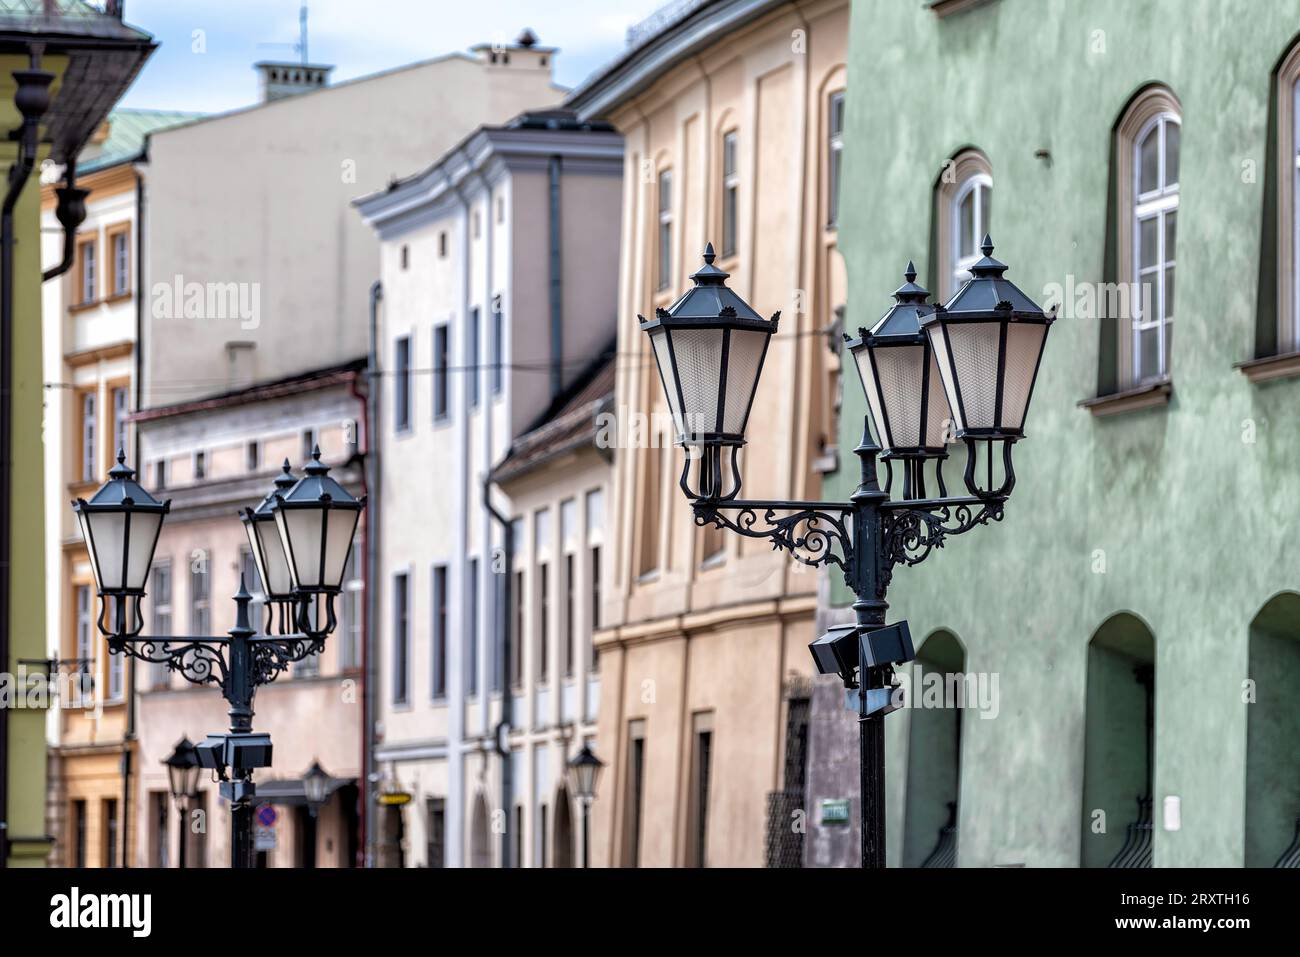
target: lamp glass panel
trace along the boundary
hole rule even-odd
[[[286,596],[292,594],[292,583],[288,560],[275,521],[255,520],[247,523],[250,542],[264,591],[269,596]]]
[[[1007,428],[1023,428],[1035,372],[1042,349],[1046,326],[1033,323],[1010,322],[1007,327],[1007,336],[1002,417],[1002,425]]]
[[[732,330],[730,334],[724,416],[722,431],[731,434],[741,434],[745,431],[748,415],[761,370],[765,347],[770,336],[767,332]]]
[[[283,546],[287,555],[291,556],[290,566],[293,585],[304,588],[320,587],[321,582],[321,560],[320,555],[322,526],[321,509],[312,507],[289,508],[281,507],[276,509],[276,522]]]
[[[969,429],[989,429],[995,427],[995,409],[998,380],[998,365],[1001,323],[997,322],[948,323],[948,334],[952,352],[952,362],[956,380],[955,385],[964,409],[965,427]]]
[[[83,541],[86,546],[97,586],[102,590],[103,583],[96,549],[92,545],[92,540],[89,528],[87,512],[78,512],[77,516]]]
[[[953,417],[934,350],[928,350],[930,365],[924,443],[925,448],[940,449],[946,446]]]
[[[330,509],[326,534],[326,552],[323,584],[333,587],[340,587],[345,573],[346,562],[358,522],[360,511],[351,509]]]
[[[668,342],[668,334],[662,327],[651,332],[650,336],[670,410],[680,436],[684,437],[686,433],[681,414],[680,404],[678,400],[677,387]]]
[[[961,406],[957,399],[956,384],[953,372],[951,357],[948,353],[947,345],[944,335],[944,324],[936,323],[926,328],[935,362],[939,370],[945,395],[948,402],[955,431],[965,429]]]
[[[880,346],[872,349],[879,380],[881,394],[889,421],[892,447],[905,448],[919,446],[921,442],[921,409],[925,355],[925,347],[921,344],[906,346]]]
[[[145,513],[133,511],[130,515],[130,535],[128,563],[125,586],[134,589],[142,589],[146,583],[163,516],[160,512]]]
[[[92,511],[83,515],[91,533],[87,543],[95,555],[100,591],[124,588],[124,574],[126,567],[126,558],[124,554],[126,520],[125,511]]]
[[[853,354],[865,394],[867,398],[873,426],[878,440],[883,449],[889,447],[893,444],[885,425],[879,390],[871,363],[870,350],[866,348],[860,348]]]
[[[686,435],[717,432],[719,390],[722,362],[723,329],[711,328],[707,329],[673,329],[669,333],[676,362],[683,402],[682,411]]]

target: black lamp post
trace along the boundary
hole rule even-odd
[[[170,792],[177,807],[180,823],[180,834],[178,858],[178,867],[182,869],[186,868],[187,836],[187,813],[198,793],[199,762],[195,747],[188,737],[182,737],[171,754],[162,762],[167,768]]]
[[[972,276],[945,306],[930,306],[910,263],[891,308],[872,329],[848,339],[882,446],[873,443],[869,424],[857,449],[862,477],[848,503],[737,499],[741,483],[737,456],[769,338],[777,329],[777,316],[766,322],[724,285],[727,275],[715,267],[710,243],[692,289],[641,327],[651,336],[660,376],[687,456],[680,485],[692,503],[696,522],[767,540],[808,566],[837,565],[854,594],[855,624],[834,628],[809,646],[820,673],[837,675],[857,693],[860,745],[862,866],[885,867],[884,715],[898,708],[893,666],[913,659],[914,652],[906,621],[886,625],[886,592],[895,566],[918,564],[949,537],[1002,518],[1004,504],[1013,489],[1012,446],[1020,438],[1048,327],[1053,320],[1003,276],[1006,266],[992,258],[992,242],[985,236],[982,259],[971,268]],[[950,437],[966,444],[965,496],[949,496],[943,476]],[[895,464],[902,475],[900,498],[891,498]],[[926,497],[926,485],[932,473],[938,497]],[[877,457],[887,470],[883,489],[877,476]],[[995,467],[994,443],[1001,444],[1001,467]],[[984,466],[976,469],[982,445]]]
[[[584,869],[589,868],[589,828],[590,808],[593,801],[600,773],[605,764],[591,751],[589,744],[584,744],[580,750],[568,763],[570,785],[582,808],[582,860]]]
[[[74,501],[102,606],[98,623],[111,652],[165,665],[193,684],[216,683],[229,705],[230,733],[209,736],[194,749],[200,767],[218,772],[222,794],[231,804],[231,866],[240,868],[253,866],[253,769],[271,766],[271,736],[252,732],[253,698],[257,687],[270,682],[293,663],[320,652],[337,622],[334,607],[364,500],[356,499],[329,476],[316,448],[302,478],[290,485],[282,475],[266,502],[242,514],[258,565],[270,589],[284,587],[277,560],[287,565],[290,588],[288,592],[269,592],[268,606],[280,605],[279,626],[273,629],[273,610],[268,610],[265,634],[258,634],[250,619],[251,596],[242,577],[236,596],[236,622],[227,637],[144,635],[140,606],[159,533],[170,503],[157,501],[137,483],[120,450],[108,480],[89,501]],[[265,523],[265,510],[269,510],[283,555],[277,559]]]

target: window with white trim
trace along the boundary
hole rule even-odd
[[[672,229],[673,225],[672,206],[672,169],[665,169],[660,172],[657,185],[658,242],[657,247],[657,278],[656,291],[662,291],[669,289],[672,283]]]
[[[738,193],[739,185],[737,134],[734,130],[724,134],[722,144],[722,257],[735,256],[737,244]]]
[[[981,240],[990,228],[992,177],[991,164],[983,152],[973,147],[960,152],[945,162],[938,180],[935,209],[939,258],[934,292],[935,301],[944,302],[970,277],[970,267],[982,257]]]
[[[1180,124],[1177,115],[1165,112],[1147,121],[1133,144],[1134,193],[1132,271],[1136,278],[1138,295],[1133,303],[1132,339],[1134,382],[1142,382],[1168,376],[1170,327],[1173,320],[1177,213],[1179,202],[1178,172],[1180,139]]]

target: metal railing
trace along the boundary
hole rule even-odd
[[[1137,798],[1138,808],[1137,820],[1127,826],[1125,842],[1108,866],[1110,868],[1152,868],[1152,800],[1150,796]]]
[[[922,863],[920,867],[924,869],[938,869],[955,867],[957,849],[957,803],[948,801],[949,816],[948,821],[940,830],[938,840],[935,847]]]

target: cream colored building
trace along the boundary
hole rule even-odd
[[[633,35],[628,53],[572,94],[568,103],[584,116],[609,118],[626,137],[619,300],[617,406],[622,417],[667,412],[649,345],[634,318],[668,305],[686,289],[707,241],[712,241],[733,288],[765,315],[781,309],[781,331],[773,338],[749,423],[742,497],[817,499],[823,471],[835,462],[837,363],[830,338],[846,289],[835,225],[849,5],[845,0],[807,0],[792,3],[722,0],[682,6]],[[678,483],[682,451],[639,443],[620,449],[615,469],[610,576],[597,640],[602,679],[597,752],[611,761],[594,807],[596,861],[611,866],[757,866],[796,859],[800,852],[795,813],[803,804],[808,687],[819,577],[762,542],[697,527]]]
[[[484,484],[515,443],[558,415],[612,345],[616,297],[622,140],[606,123],[583,124],[561,110],[527,111],[504,126],[483,126],[424,170],[356,203],[381,242],[382,317],[379,328],[382,391],[375,437],[379,460],[379,609],[375,625],[379,698],[375,758],[381,791],[409,794],[409,804],[384,806],[373,833],[379,866],[476,866],[554,863],[556,808],[569,806],[562,790],[564,763],[589,732],[597,693],[587,665],[587,617],[562,615],[562,587],[575,584],[574,605],[587,608],[582,590],[592,586],[589,545],[600,542],[583,503],[605,501],[609,465],[593,452],[516,477],[508,494],[492,493],[496,508],[521,528],[510,572],[515,584],[511,609],[503,609],[507,563],[501,552],[505,532],[484,505]],[[504,677],[501,635],[507,622],[515,622],[512,666]],[[565,660],[561,629],[572,626],[573,653]]]
[[[194,118],[196,114],[119,109],[111,113],[77,158],[76,185],[87,190],[86,217],[75,233],[69,270],[44,282],[42,294],[44,405],[47,654],[66,679],[78,673],[89,695],[76,701],[70,693],[54,703],[46,718],[49,753],[48,831],[55,837],[49,863],[59,866],[123,866],[125,848],[136,840],[125,814],[135,752],[130,736],[129,669],[120,657],[110,656],[94,622],[98,611],[88,557],[68,503],[74,497],[89,497],[105,478],[119,446],[135,461],[129,416],[135,408],[135,340],[139,293],[137,259],[138,219],[146,170],[139,163],[147,134]],[[64,181],[65,169],[55,166],[41,173],[42,267],[48,271],[59,265],[64,253],[64,231],[56,217],[56,186]]]

